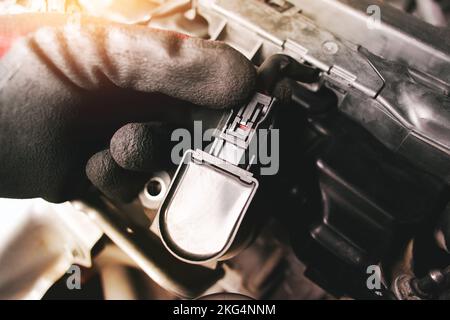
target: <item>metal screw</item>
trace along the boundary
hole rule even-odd
[[[324,53],[331,55],[333,55],[337,54],[339,50],[339,46],[336,42],[332,41],[325,41],[322,46]]]

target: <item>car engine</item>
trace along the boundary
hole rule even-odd
[[[175,299],[242,298],[275,300],[331,299],[450,300],[450,24],[450,0],[134,0],[130,1],[52,0],[4,1],[0,3],[0,14],[28,12],[64,12],[72,15],[87,14],[118,22],[180,32],[189,36],[224,42],[240,52],[257,67],[266,66],[276,94],[258,92],[248,104],[232,111],[199,111],[191,121],[202,121],[201,135],[212,129],[211,144],[187,148],[177,167],[155,174],[135,201],[127,205],[107,198],[95,189],[85,199],[57,206],[43,201],[23,203],[39,230],[33,237],[55,237],[66,246],[49,245],[47,258],[55,262],[51,266],[28,259],[22,271],[0,272],[0,298],[84,298]],[[284,77],[279,63],[286,56],[299,62],[316,78],[312,81]],[[17,246],[9,261],[24,261],[31,241],[30,226],[15,225],[16,233],[28,234],[22,246],[14,242],[0,251],[11,252]],[[266,129],[266,163],[252,164],[251,144],[259,129]],[[64,289],[68,268],[74,265],[82,267],[84,292],[75,293]],[[10,285],[33,269],[37,275],[25,285]],[[0,262],[0,270],[7,270],[7,264]],[[231,158],[236,149],[240,158]]]

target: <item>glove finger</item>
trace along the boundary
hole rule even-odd
[[[86,166],[86,172],[87,176],[94,186],[98,188],[104,194],[112,199],[116,199],[123,202],[131,202],[139,193],[144,187],[150,176],[150,174],[125,170],[116,163],[108,150],[104,150],[91,157]]]
[[[30,46],[40,58],[48,63],[68,80],[77,86],[87,90],[112,89],[107,85],[112,83],[116,88],[129,89],[139,92],[160,93],[201,106],[221,108],[239,105],[247,99],[254,89],[256,78],[255,68],[243,55],[223,43],[192,38],[176,33],[139,26],[132,26],[101,22],[83,17],[75,27],[69,24],[64,27],[40,29],[29,38]]]
[[[160,168],[170,166],[171,140],[171,134],[173,130],[169,125],[160,123],[150,122],[152,123],[133,123],[125,125],[116,132],[111,140],[110,147],[110,153],[115,162],[123,168],[128,170],[142,172],[155,172],[155,168]]]
[[[280,54],[276,54],[267,59],[258,70],[258,85],[259,89],[271,93],[274,89],[279,81],[284,78],[288,78],[305,83],[313,83],[319,80],[320,71],[310,66],[303,64],[288,56]]]

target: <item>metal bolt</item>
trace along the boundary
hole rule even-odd
[[[339,46],[336,42],[332,41],[327,41],[323,43],[322,46],[324,53],[331,55],[333,55],[337,54],[339,50]]]

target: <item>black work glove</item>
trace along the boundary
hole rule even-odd
[[[221,43],[188,38],[178,34],[141,27],[108,23],[84,17],[80,23],[67,23],[65,15],[47,15],[0,16],[0,36],[13,30],[17,34],[21,27],[31,29],[43,25],[52,26],[41,28],[17,41],[0,61],[0,196],[18,198],[42,197],[55,203],[76,198],[88,185],[88,180],[110,196],[130,200],[142,188],[148,177],[141,173],[159,169],[160,155],[168,153],[167,144],[170,135],[163,124],[147,123],[151,121],[182,120],[192,105],[214,108],[226,108],[244,103],[254,90],[256,73],[252,64],[236,51]]]

